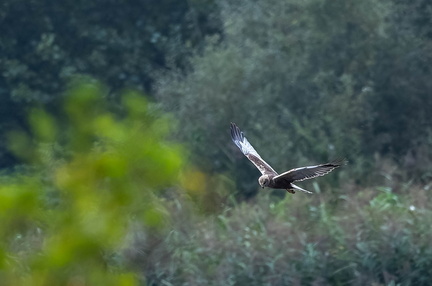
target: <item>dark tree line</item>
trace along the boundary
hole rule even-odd
[[[72,79],[82,76],[89,76],[107,84],[114,95],[120,90],[127,88],[138,89],[151,94],[153,78],[159,69],[184,68],[192,51],[203,45],[204,36],[221,32],[213,1],[121,1],[117,0],[103,1],[34,1],[8,0],[1,3],[0,24],[2,31],[0,38],[0,132],[4,134],[12,128],[26,128],[24,115],[26,107],[40,104],[47,105],[54,111],[58,108],[56,99],[63,94]],[[0,167],[10,167],[15,161],[2,143],[0,147]]]
[[[177,138],[187,143],[196,162],[210,172],[230,172],[235,174],[242,189],[249,192],[255,189],[255,170],[245,161],[234,160],[235,149],[229,140],[228,123],[233,120],[243,129],[267,159],[278,169],[325,160],[344,154],[351,160],[351,177],[364,179],[367,171],[377,167],[377,156],[389,158],[400,168],[422,179],[428,178],[427,167],[431,161],[432,127],[431,66],[432,10],[429,1],[419,0],[409,2],[394,0],[338,1],[220,1],[216,4],[212,1],[64,1],[60,2],[7,0],[0,11],[0,23],[3,32],[0,38],[0,130],[2,134],[14,127],[25,128],[24,110],[35,104],[43,104],[56,111],[56,98],[62,95],[71,79],[81,76],[90,76],[108,84],[110,98],[115,100],[119,90],[126,88],[140,89],[151,95],[176,117],[179,123]],[[16,163],[3,142],[0,146],[0,166],[9,167]]]

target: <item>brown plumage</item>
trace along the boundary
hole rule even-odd
[[[346,159],[337,160],[332,162],[319,165],[303,167],[292,169],[281,174],[278,174],[269,164],[264,161],[248,141],[241,130],[233,123],[231,123],[231,137],[233,141],[247,158],[255,165],[262,174],[258,180],[262,188],[267,187],[277,189],[285,189],[289,192],[294,194],[296,190],[311,194],[312,193],[293,184],[293,182],[306,180],[325,175],[327,174],[336,168],[346,164]]]

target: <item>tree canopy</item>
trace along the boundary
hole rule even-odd
[[[90,76],[109,84],[110,94],[117,98],[124,88],[133,88],[150,93],[156,72],[161,69],[172,68],[183,68],[187,63],[186,59],[193,49],[199,48],[205,35],[220,32],[213,1],[127,1],[64,1],[60,2],[42,1],[7,0],[3,2],[0,14],[0,23],[3,31],[0,41],[0,121],[0,131],[3,135],[7,129],[15,127],[26,127],[25,109],[35,104],[49,105],[50,111],[56,111],[61,96],[67,89],[67,84],[76,77]],[[2,143],[0,149],[0,167],[9,167],[17,162]]]
[[[191,59],[191,71],[186,74],[170,74],[159,82],[158,99],[178,116],[183,128],[178,136],[191,145],[198,158],[207,158],[213,171],[245,169],[232,167],[234,163],[226,155],[232,153],[226,134],[228,121],[234,121],[245,130],[257,149],[279,169],[287,168],[286,164],[294,161],[305,164],[312,160],[326,160],[337,155],[348,156],[356,170],[352,177],[362,178],[365,170],[374,170],[376,155],[394,159],[399,164],[407,164],[406,158],[412,158],[419,175],[426,170],[432,154],[425,147],[430,145],[431,119],[427,115],[432,106],[429,81],[430,69],[430,39],[425,37],[425,31],[414,24],[422,18],[400,16],[407,7],[418,7],[390,1],[279,1],[224,2],[221,6],[224,40],[209,43],[203,53],[199,53]],[[236,174],[240,183],[246,181],[245,174]]]

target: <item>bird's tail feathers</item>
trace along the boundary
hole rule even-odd
[[[303,192],[309,194],[313,194],[313,193],[304,189],[299,187],[299,186],[292,184],[291,184],[294,190],[302,191]]]

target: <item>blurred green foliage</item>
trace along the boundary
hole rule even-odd
[[[398,1],[352,0],[320,1],[314,0],[300,1],[259,0],[255,1],[220,1],[224,37],[222,41],[218,39],[209,40],[205,50],[192,57],[190,73],[172,73],[158,80],[158,98],[167,109],[174,112],[181,122],[182,129],[177,136],[189,144],[197,158],[196,162],[211,171],[233,173],[242,192],[248,196],[256,191],[256,169],[246,160],[234,157],[238,152],[230,142],[227,127],[231,120],[238,124],[261,155],[279,171],[298,166],[325,161],[340,156],[347,156],[350,162],[350,174],[344,177],[362,185],[380,182],[376,175],[383,157],[393,160],[393,164],[409,171],[411,176],[424,183],[430,179],[423,176],[432,162],[431,135],[432,121],[428,111],[432,109],[430,77],[432,73],[430,53],[432,29],[426,17],[431,10],[431,4],[421,0],[405,3]]]
[[[170,130],[171,121],[140,95],[134,92],[125,93],[122,98],[122,115],[110,111],[104,98],[105,89],[97,83],[87,82],[75,85],[65,98],[63,118],[57,118],[41,109],[32,110],[29,117],[32,133],[15,132],[9,134],[9,145],[15,154],[30,164],[23,172],[1,177],[0,186],[0,234],[1,238],[0,253],[0,280],[3,285],[137,285],[138,279],[135,274],[116,261],[115,256],[125,244],[133,221],[155,232],[166,226],[170,216],[158,194],[161,190],[176,183],[183,161],[180,147],[166,140]]]

